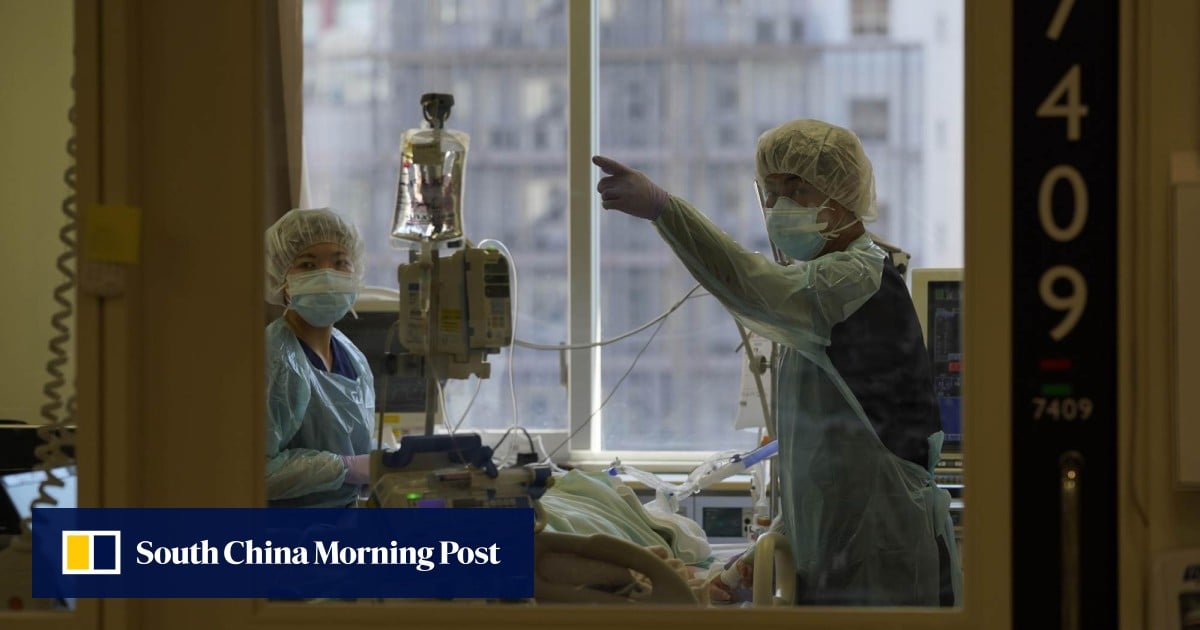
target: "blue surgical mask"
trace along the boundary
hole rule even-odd
[[[339,293],[317,294],[302,295],[293,297],[288,308],[297,312],[306,322],[315,327],[329,327],[344,317],[350,310],[356,298],[355,294]]]
[[[772,208],[765,208],[768,235],[779,251],[796,260],[805,261],[815,258],[826,245],[827,240],[821,232],[827,227],[827,222],[818,222],[817,218],[820,210],[827,207],[828,200],[819,206],[811,207],[802,206],[789,197],[779,197]]]
[[[357,297],[357,280],[353,274],[329,269],[322,269],[314,271],[294,274],[287,276],[287,290],[290,297],[288,309],[296,311],[306,322],[315,327],[328,327],[340,320],[350,311]]]

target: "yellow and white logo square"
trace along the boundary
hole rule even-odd
[[[103,531],[91,530],[63,530],[62,535],[62,575],[113,575],[120,574],[120,531],[110,530]]]

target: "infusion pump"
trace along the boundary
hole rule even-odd
[[[510,272],[507,259],[498,251],[467,246],[446,257],[438,257],[436,251],[398,267],[399,301],[399,334],[402,345],[412,354],[435,359],[438,378],[466,379],[472,374],[480,378],[489,378],[491,369],[485,357],[512,343],[512,321]]]

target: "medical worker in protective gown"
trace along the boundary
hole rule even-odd
[[[687,269],[741,324],[784,348],[777,371],[779,463],[782,487],[781,516],[776,525],[790,540],[797,569],[797,603],[809,605],[945,606],[960,602],[961,575],[949,512],[949,494],[935,485],[932,472],[939,457],[942,437],[929,360],[914,307],[902,277],[862,224],[876,219],[873,169],[857,137],[851,131],[816,120],[794,120],[763,133],[758,142],[755,172],[772,245],[789,259],[786,266],[743,248],[686,201],[661,189],[642,173],[601,155],[592,160],[606,173],[598,185],[603,207],[650,220]]]
[[[374,407],[373,376],[365,356],[345,335],[332,326],[352,308],[364,276],[363,247],[355,227],[328,209],[291,209],[266,232],[267,301],[287,307],[283,315],[269,324],[266,330],[267,415],[266,422],[266,481],[269,504],[274,507],[349,507],[355,504],[362,485],[368,483]]]

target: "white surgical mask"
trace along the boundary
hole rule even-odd
[[[320,269],[313,271],[287,275],[287,292],[290,297],[288,309],[294,310],[309,324],[318,327],[331,326],[346,315],[350,311],[357,296],[358,284],[354,274],[328,269]]]

